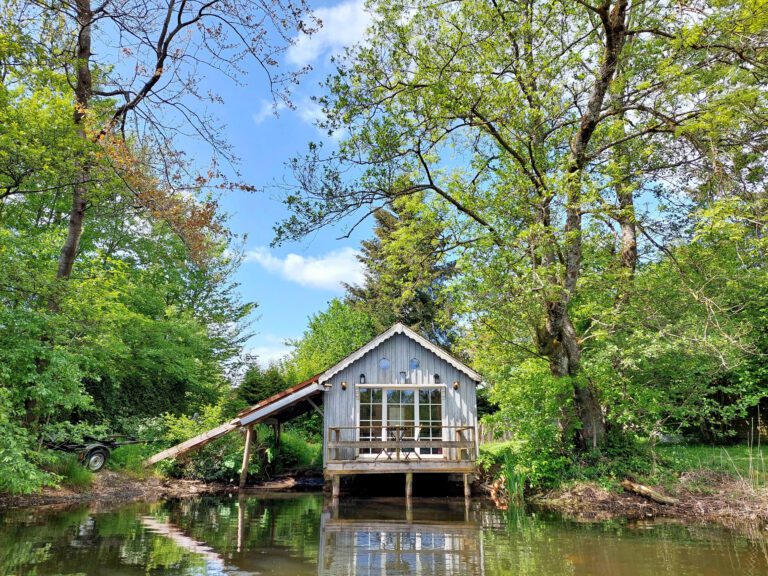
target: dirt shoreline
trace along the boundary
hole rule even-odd
[[[726,475],[711,473],[683,476],[675,487],[668,490],[658,489],[677,499],[677,505],[661,504],[633,493],[608,490],[593,484],[577,484],[566,488],[529,495],[526,503],[538,509],[554,512],[573,520],[595,522],[614,520],[636,521],[663,518],[695,523],[708,522],[735,528],[748,526],[768,532],[768,489],[751,487],[747,482]],[[97,510],[103,510],[138,501],[153,502],[165,499],[192,497],[205,494],[238,493],[237,487],[230,484],[217,484],[157,477],[139,478],[123,473],[105,471],[95,476],[92,486],[79,490],[69,488],[45,489],[41,494],[17,496],[0,496],[0,511],[27,508],[44,509],[88,505]],[[259,491],[290,492],[300,490],[322,490],[322,480],[288,476],[247,487],[248,492]],[[487,497],[488,485],[477,486],[480,497]]]
[[[693,523],[713,523],[732,528],[746,528],[768,531],[768,489],[752,486],[746,481],[724,474],[712,472],[699,472],[683,475],[678,484],[671,488],[653,487],[659,491],[678,500],[675,504],[662,504],[639,495],[625,491],[612,491],[593,484],[577,484],[566,488],[533,495],[528,501],[537,508],[558,513],[568,518],[580,521],[603,521],[619,519],[633,521],[660,518],[673,519]]]
[[[154,476],[140,478],[129,474],[112,471],[102,471],[94,476],[93,482],[90,486],[78,489],[68,487],[46,488],[40,494],[24,495],[0,495],[0,511],[29,508],[44,509],[89,505],[96,510],[104,510],[135,502],[154,502],[166,499],[191,497],[207,494],[218,494],[239,493],[236,485],[221,483],[207,483],[191,480],[170,479]],[[318,483],[315,478],[304,476],[299,477],[285,476],[247,487],[246,491],[264,491],[287,492],[306,490],[322,489],[322,480]]]
[[[37,494],[25,495],[0,495],[0,511],[11,509],[65,507],[91,504],[97,507],[111,507],[138,501],[154,502],[163,499],[192,496],[209,493],[224,493],[237,490],[234,486],[221,484],[208,484],[196,481],[174,480],[157,477],[138,478],[127,474],[111,471],[102,471],[94,476],[93,482],[90,486],[79,489],[67,487],[47,488]]]

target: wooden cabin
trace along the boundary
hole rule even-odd
[[[323,465],[325,477],[331,481],[334,496],[338,495],[340,476],[356,474],[402,473],[406,475],[406,496],[410,496],[413,473],[464,473],[465,491],[468,495],[469,474],[474,471],[477,448],[476,386],[483,380],[479,374],[437,346],[402,324],[398,323],[329,369],[240,413],[235,420],[152,457],[149,463],[177,455],[240,427],[247,427],[250,436],[254,424],[261,422],[282,423],[313,408],[323,414]],[[249,440],[247,441],[243,472],[247,468]]]

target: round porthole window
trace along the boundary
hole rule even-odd
[[[410,359],[409,368],[411,370],[418,370],[420,367],[420,363],[419,359],[415,358]]]
[[[379,368],[382,370],[389,370],[390,366],[390,361],[385,357],[384,357],[380,359],[379,364]]]

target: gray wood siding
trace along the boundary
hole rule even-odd
[[[325,443],[329,427],[357,427],[357,387],[361,373],[366,375],[366,384],[397,384],[401,370],[408,374],[408,385],[425,385],[434,383],[434,374],[439,374],[443,392],[443,426],[476,426],[476,382],[424,347],[403,334],[396,334],[337,374],[329,381],[331,388],[324,393],[324,444],[323,457],[325,462],[327,455]],[[384,356],[390,361],[390,369],[386,371],[380,370],[379,361]],[[354,430],[347,430],[341,435],[341,440],[354,440]],[[420,365],[418,370],[408,370],[411,358],[419,359]],[[341,381],[347,381],[347,390],[341,390]],[[459,382],[459,390],[454,390],[452,385],[455,380]]]

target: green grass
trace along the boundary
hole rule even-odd
[[[657,453],[675,469],[681,472],[704,469],[733,474],[757,486],[765,486],[768,482],[768,446],[759,446],[737,445],[725,447],[696,445],[657,446]]]
[[[283,468],[292,469],[310,469],[322,467],[322,444],[309,443],[304,439],[300,433],[289,430],[284,430],[281,436],[280,458],[280,463]]]
[[[91,486],[94,476],[91,472],[86,469],[74,454],[61,454],[56,456],[54,461],[50,465],[49,471],[61,477],[61,485],[79,490],[84,489]]]
[[[144,477],[149,476],[155,473],[152,468],[144,468],[142,464],[144,460],[154,454],[159,450],[157,446],[152,444],[133,444],[118,447],[111,452],[107,465],[109,469],[129,472],[133,475],[140,477]]]

